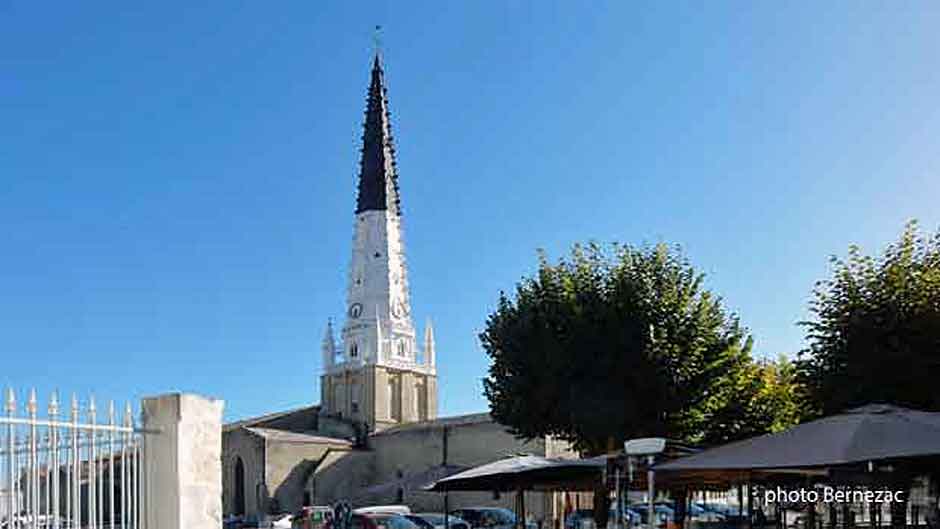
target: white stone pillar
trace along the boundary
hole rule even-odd
[[[176,393],[144,398],[142,402],[143,426],[146,431],[143,466],[144,511],[142,516],[145,529],[217,529],[222,527],[222,504],[221,433],[223,402],[192,394]]]

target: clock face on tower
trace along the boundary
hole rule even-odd
[[[396,318],[400,319],[406,317],[408,314],[407,306],[403,300],[397,299],[399,300],[395,300],[392,306],[392,315]]]
[[[359,318],[362,313],[362,305],[359,303],[355,303],[350,306],[348,312],[349,318],[355,319]]]

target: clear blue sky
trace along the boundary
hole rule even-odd
[[[534,270],[538,246],[557,256],[575,241],[678,242],[754,334],[759,355],[796,352],[804,344],[799,327],[813,283],[827,274],[827,257],[855,242],[873,251],[895,238],[910,217],[933,230],[940,224],[940,52],[940,4],[925,2],[730,3],[610,2],[588,10],[579,3],[491,2],[363,3],[335,2],[163,2],[139,7],[125,2],[0,2],[0,384],[88,392],[121,399],[174,390],[193,391],[226,399],[228,419],[317,402],[320,339],[327,316],[341,317],[351,240],[358,152],[374,24],[383,25],[389,95],[398,145],[414,311],[418,323],[435,318],[444,414],[486,410],[480,391],[487,364],[476,337],[499,292]]]

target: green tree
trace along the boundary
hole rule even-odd
[[[573,442],[583,453],[598,453],[631,437],[662,436],[694,442],[722,438],[725,423],[746,421],[729,405],[751,366],[751,340],[735,316],[727,313],[718,297],[703,287],[703,275],[695,270],[679,250],[662,245],[642,249],[615,244],[605,248],[592,244],[575,246],[569,256],[553,264],[542,253],[536,277],[522,279],[512,298],[502,293],[479,338],[492,363],[483,386],[494,417],[522,438],[550,435]]]
[[[797,379],[797,373],[795,365],[782,355],[776,361],[764,360],[750,362],[741,370],[729,376],[730,383],[724,405],[712,417],[713,424],[705,440],[706,444],[718,444],[763,434],[779,432],[799,423],[804,415],[802,388]]]
[[[810,306],[812,318],[802,324],[807,330],[808,348],[802,352],[799,364],[800,376],[807,388],[815,414],[828,414],[871,402],[889,402],[925,410],[940,410],[940,394],[935,389],[940,374],[940,231],[931,236],[921,235],[916,222],[909,222],[897,243],[890,244],[878,258],[865,255],[855,246],[850,246],[847,259],[832,258],[833,272],[831,278],[817,283]]]

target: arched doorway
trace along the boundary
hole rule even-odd
[[[245,474],[243,461],[240,457],[236,456],[234,471],[234,515],[245,515]]]

